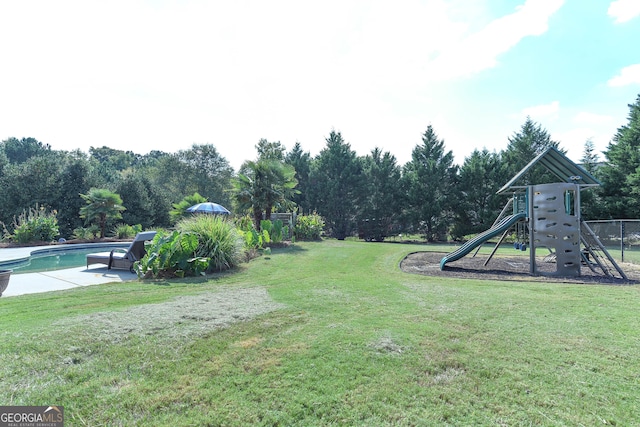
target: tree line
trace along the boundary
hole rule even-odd
[[[245,162],[236,172],[212,144],[197,144],[174,153],[154,151],[144,155],[103,147],[90,147],[89,152],[52,150],[50,146],[33,138],[8,138],[0,143],[0,217],[5,233],[10,233],[16,217],[35,207],[50,209],[57,217],[61,236],[68,237],[86,224],[80,213],[87,201],[82,197],[94,189],[106,189],[120,196],[123,208],[121,222],[128,224],[140,224],[142,228],[171,227],[175,220],[170,213],[195,195],[228,207],[236,214],[248,214],[259,229],[260,219],[276,212],[318,213],[325,220],[327,235],[341,239],[354,234],[365,220],[374,221],[388,233],[418,233],[428,240],[458,239],[489,228],[507,201],[506,196],[495,193],[538,154],[551,146],[562,150],[539,123],[527,118],[521,128],[509,136],[507,148],[499,152],[476,148],[460,165],[455,165],[453,154],[432,126],[428,126],[420,141],[412,150],[411,160],[401,166],[391,153],[375,148],[366,156],[358,156],[339,131],[331,131],[322,150],[314,158],[297,142],[289,152],[280,142],[260,140],[256,146],[257,158]],[[629,122],[619,128],[600,159],[591,140],[585,140],[582,165],[602,182],[602,187],[582,192],[582,215],[588,219],[638,218],[640,210],[640,99],[639,94],[635,103],[630,105]],[[523,179],[532,183],[554,182],[544,171],[534,169]]]

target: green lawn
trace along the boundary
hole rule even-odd
[[[299,243],[248,263],[236,272],[205,279],[101,285],[66,291],[0,299],[0,316],[3,326],[0,337],[0,405],[64,405],[67,426],[244,426],[248,425],[477,426],[551,426],[640,425],[640,352],[639,287],[455,280],[407,274],[397,268],[404,255],[431,246],[330,240],[316,243]]]

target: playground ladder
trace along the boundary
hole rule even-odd
[[[594,268],[594,263],[599,267],[606,276],[616,278],[628,279],[626,275],[611,256],[595,234],[585,221],[581,219],[581,240],[590,258],[585,259],[586,264],[592,271],[597,272]],[[584,254],[582,258],[586,258]]]

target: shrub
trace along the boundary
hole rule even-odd
[[[45,208],[36,206],[36,208],[32,208],[20,214],[18,218],[14,218],[14,230],[11,238],[16,242],[20,243],[39,242],[48,242],[52,241],[59,235],[59,231],[56,211],[47,212]]]
[[[115,238],[120,239],[126,239],[135,238],[136,234],[142,231],[142,226],[139,224],[132,226],[127,224],[121,223],[122,224],[117,224],[114,228],[112,233]]]
[[[282,220],[274,220],[273,222],[269,220],[261,220],[261,230],[263,234],[263,240],[266,244],[271,243],[277,244],[281,242],[286,237],[288,237],[288,227],[284,227]]]
[[[2,230],[1,234],[0,241],[4,242],[11,241],[11,235],[9,231],[7,229],[5,224],[1,222],[0,223],[1,227],[2,225]]]
[[[146,254],[141,260],[134,262],[134,270],[140,278],[178,277],[204,275],[209,265],[209,259],[196,256],[196,252],[198,248],[198,236],[193,233],[186,233],[175,231],[171,234],[164,232],[158,232],[154,238],[146,247]]]
[[[236,227],[244,243],[245,250],[249,252],[261,249],[272,244],[278,244],[289,237],[289,227],[283,226],[283,222],[279,220],[272,221],[263,219],[260,223],[261,229],[259,232],[254,228],[253,223],[250,217],[246,216],[235,220]]]
[[[77,239],[88,240],[91,239],[97,239],[101,232],[100,226],[94,224],[88,227],[80,227],[73,230],[72,238]],[[115,236],[115,230],[114,233]]]
[[[87,228],[87,232],[91,235],[93,239],[97,239],[100,235],[101,233],[101,229],[98,225],[94,224],[93,224]]]
[[[320,240],[322,231],[323,231],[325,225],[324,221],[320,215],[314,213],[310,215],[301,215],[297,217],[295,226],[294,227],[294,235],[297,240]]]
[[[71,236],[75,239],[87,239],[91,237],[91,233],[90,232],[87,228],[80,227],[73,230],[73,235]]]
[[[242,217],[241,217],[234,220],[238,234],[243,242],[245,251],[248,252],[252,252],[263,247],[264,241],[263,233],[258,233],[256,229],[254,228],[252,219],[247,215]]]
[[[250,230],[243,231],[239,230],[240,234],[243,239],[244,246],[246,250],[258,249],[263,247],[263,238],[255,229],[251,228]]]
[[[197,215],[182,219],[176,225],[176,229],[184,233],[194,233],[198,238],[198,247],[195,255],[201,257],[210,259],[208,271],[222,271],[236,266],[241,262],[243,255],[243,244],[242,239],[233,222],[227,220],[223,217],[218,215]]]

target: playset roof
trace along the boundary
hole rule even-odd
[[[554,147],[549,147],[535,158],[498,191],[497,194],[501,194],[516,189],[526,188],[528,186],[516,185],[518,180],[530,170],[539,164],[543,166],[563,182],[571,183],[575,183],[582,187],[590,187],[602,185],[597,179],[583,168],[572,161],[561,152]]]

